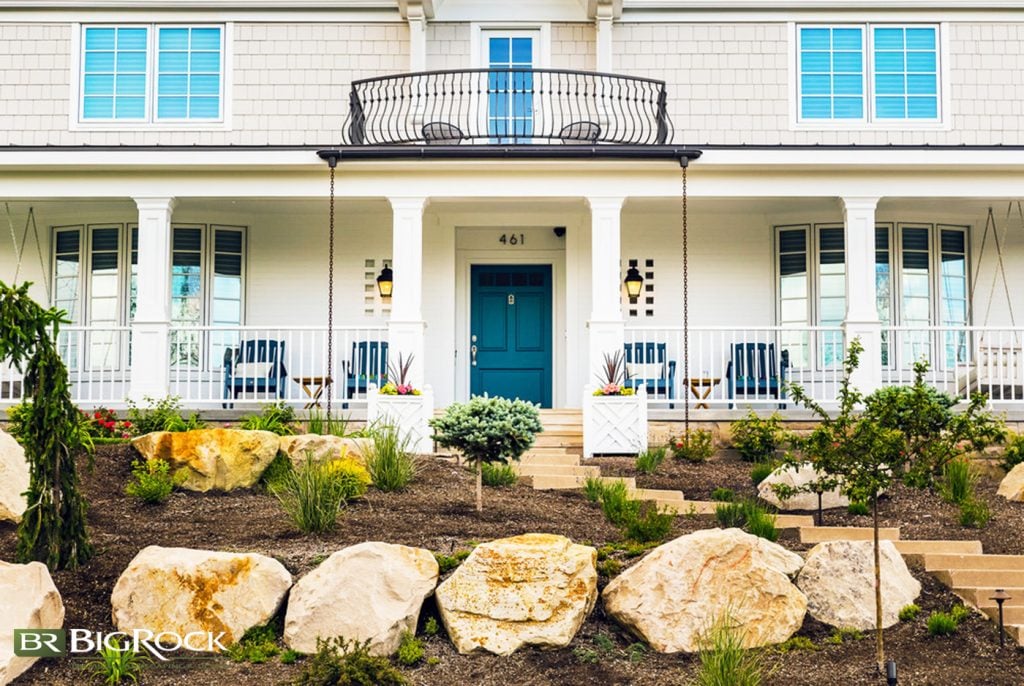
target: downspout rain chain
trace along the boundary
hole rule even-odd
[[[687,176],[689,157],[681,157],[680,162],[682,170],[682,240],[683,262],[683,367],[686,377],[685,384],[689,385],[690,374],[689,345],[689,315],[688,274],[688,181]],[[690,439],[690,388],[684,388],[684,436],[688,443]]]
[[[338,158],[333,156],[327,158],[329,166],[330,181],[329,204],[329,239],[328,302],[327,349],[327,377],[333,379],[331,372],[333,371],[333,336],[334,292],[335,223],[335,177]],[[331,422],[332,402],[333,390],[328,386],[326,405],[326,415],[329,426]]]

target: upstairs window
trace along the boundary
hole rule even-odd
[[[222,28],[217,26],[85,26],[83,30],[82,45],[79,119],[85,123],[119,122],[144,124],[161,123],[215,122],[223,119],[224,80],[224,41]]]
[[[932,26],[865,25],[861,26],[800,26],[797,33],[798,110],[800,122],[847,122],[851,123],[936,122],[940,120],[940,71],[937,27]]]

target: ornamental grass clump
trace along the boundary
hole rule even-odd
[[[659,543],[665,540],[671,531],[675,516],[672,511],[661,509],[653,503],[642,503],[635,516],[625,522],[622,528],[624,536],[629,540],[638,543]]]
[[[161,459],[152,459],[143,461],[132,461],[132,477],[124,489],[125,494],[138,499],[147,504],[159,504],[166,501],[175,488],[183,484],[187,477],[187,470],[183,468],[171,474],[169,462]]]
[[[409,449],[409,438],[399,432],[397,427],[386,425],[373,428],[371,435],[372,444],[363,457],[373,485],[379,490],[386,492],[404,491],[415,477],[417,469],[416,458]]]
[[[647,474],[654,474],[665,459],[667,451],[666,447],[657,447],[646,450],[638,455],[635,461],[635,467],[640,473]]]
[[[298,431],[298,421],[294,409],[290,406],[282,402],[266,405],[260,414],[245,416],[238,428],[245,430],[259,430],[272,432],[280,436],[295,435]]]
[[[636,519],[640,511],[640,501],[632,499],[629,494],[629,489],[624,481],[612,481],[605,484],[600,499],[602,510],[606,520],[611,524],[618,527],[623,527],[629,522]]]
[[[336,525],[339,514],[353,488],[353,480],[331,462],[316,462],[308,452],[304,463],[284,476],[277,484],[270,487],[271,493],[277,498],[285,512],[296,526],[305,533],[322,533],[332,530]]]
[[[130,641],[124,640],[118,645],[112,645],[106,640],[94,656],[85,663],[85,671],[97,679],[101,679],[104,686],[117,686],[124,683],[137,684],[144,668],[152,663],[152,659],[148,656],[133,650]]]
[[[482,473],[482,481],[485,486],[499,488],[514,486],[518,481],[518,475],[512,465],[501,463],[488,463],[486,462],[481,465]]]
[[[716,619],[703,638],[699,658],[700,662],[694,686],[759,686],[762,682],[762,652],[745,649],[743,635],[728,614]]]
[[[482,472],[483,463],[505,463],[518,460],[533,444],[537,434],[543,430],[537,406],[526,401],[484,396],[472,398],[468,403],[452,403],[442,416],[430,420],[429,424],[435,431],[435,440],[440,445],[457,450],[474,465],[476,476],[476,508],[479,513],[483,511]]]

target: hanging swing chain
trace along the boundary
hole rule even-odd
[[[688,266],[688,196],[687,177],[688,161],[685,157],[682,161],[682,226],[683,260],[683,367],[686,377],[684,384],[688,385],[690,376],[689,343],[689,296],[688,291],[689,287]],[[684,427],[686,440],[689,441],[690,429],[690,394],[688,388],[683,388],[684,400]]]
[[[333,326],[334,304],[334,268],[335,246],[335,165],[331,163],[330,171],[329,222],[329,239],[328,304],[327,353],[327,376],[331,379],[333,368]],[[332,400],[332,390],[328,387],[326,403],[326,413],[328,424],[331,420]]]

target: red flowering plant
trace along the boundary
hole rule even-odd
[[[80,410],[84,422],[91,438],[122,440],[131,438],[132,422],[125,420],[119,420],[115,411],[108,408],[100,407],[90,412]]]
[[[383,395],[416,396],[421,395],[421,391],[413,386],[411,382],[408,378],[414,356],[411,353],[406,359],[399,353],[397,366],[393,365],[389,365],[389,379],[387,383],[378,390],[379,394]]]

